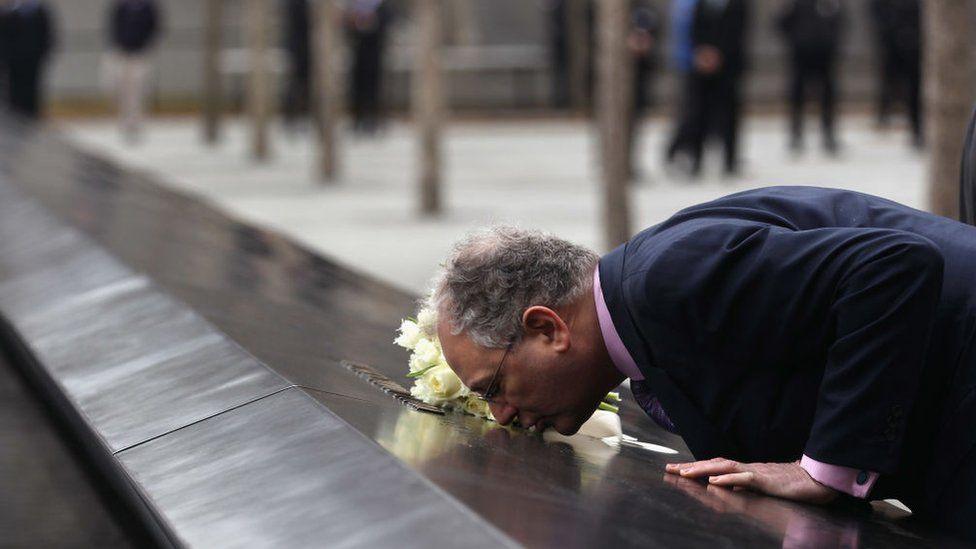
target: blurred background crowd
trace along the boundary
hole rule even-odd
[[[699,171],[703,136],[714,135],[725,150],[725,169],[736,170],[736,141],[742,102],[755,109],[785,108],[789,114],[789,147],[796,152],[804,150],[803,104],[814,99],[820,110],[821,142],[826,151],[837,152],[843,144],[834,123],[839,102],[874,110],[879,125],[885,126],[902,104],[911,126],[911,145],[921,147],[924,142],[920,95],[922,37],[919,0],[632,0],[627,44],[634,62],[633,118],[652,112],[674,117],[674,135],[664,157],[672,162],[687,154],[687,170]],[[202,56],[208,23],[223,26],[219,71],[228,83],[229,108],[241,108],[245,93],[247,2],[227,0],[220,21],[207,21],[204,2],[187,0],[3,0],[0,4],[0,43],[4,101],[15,111],[37,117],[48,103],[57,114],[104,110],[106,93],[114,91],[126,131],[133,136],[146,105],[159,112],[189,111],[204,92]],[[441,7],[450,105],[468,111],[510,109],[586,112],[593,103],[595,21],[594,4],[591,0],[480,1],[444,0]],[[348,0],[341,3],[348,71],[346,99],[354,130],[368,134],[379,129],[386,111],[401,112],[407,105],[409,58],[404,46],[411,42],[410,7],[406,0]],[[296,123],[312,109],[313,7],[308,0],[278,0],[266,12],[279,38],[272,69],[281,76],[281,111],[287,124]]]
[[[976,96],[970,32],[974,22],[968,0],[469,0],[0,0],[0,102],[18,115],[74,123],[78,135],[111,149],[111,153],[205,192],[218,188],[211,175],[230,168],[226,158],[205,169],[217,144],[226,143],[228,119],[244,127],[246,156],[266,165],[290,142],[311,143],[314,158],[286,152],[287,169],[263,172],[244,162],[238,173],[279,184],[293,178],[296,157],[313,164],[319,182],[345,182],[348,190],[372,178],[399,182],[405,172],[415,173],[420,218],[444,212],[441,180],[446,169],[455,193],[476,196],[475,178],[501,190],[506,180],[523,192],[546,189],[547,179],[599,207],[605,249],[676,207],[754,185],[810,183],[849,187],[890,197],[949,216],[959,215],[959,166],[965,129]],[[546,220],[519,212],[510,197],[490,212],[483,197],[470,199],[482,221],[502,217],[544,226]],[[595,136],[595,168],[584,177],[597,191],[571,183],[580,168],[578,144],[569,135]],[[164,133],[160,121],[178,119],[202,129],[203,139],[187,144],[186,136],[147,143],[147,135]],[[119,143],[108,142],[98,126],[83,121],[110,119]],[[489,157],[501,139],[513,148],[496,162]],[[708,193],[684,194],[673,182],[709,188]],[[462,137],[442,146],[442,130],[449,125]],[[420,153],[405,162],[400,144],[408,143]],[[466,130],[478,144],[470,153],[463,151]],[[546,227],[571,232],[576,224],[553,224]],[[727,187],[708,187],[714,173]],[[358,234],[379,230],[375,221]],[[665,181],[651,196],[645,188]],[[217,200],[241,189],[227,187]]]

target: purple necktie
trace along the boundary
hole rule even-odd
[[[677,428],[668,416],[656,396],[654,396],[644,380],[639,381],[631,379],[630,384],[631,389],[637,403],[654,422],[671,433],[678,434]]]

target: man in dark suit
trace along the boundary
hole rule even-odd
[[[355,131],[368,134],[374,133],[380,126],[382,114],[382,85],[383,79],[385,46],[389,28],[393,15],[391,6],[384,0],[354,0],[346,6],[346,25],[349,44],[352,54],[352,63],[349,87],[349,102]]]
[[[696,7],[692,26],[693,64],[689,93],[689,103],[691,127],[692,174],[700,174],[705,143],[710,135],[717,134],[724,144],[724,167],[726,174],[734,174],[738,169],[738,139],[740,108],[740,80],[745,67],[747,9],[746,0],[701,0]]]
[[[117,55],[117,87],[120,125],[123,133],[130,142],[138,141],[142,129],[147,91],[147,81],[150,69],[149,56],[150,49],[156,40],[159,29],[159,8],[155,0],[116,0],[109,11],[109,31],[110,42]]]
[[[283,114],[287,127],[294,129],[301,118],[309,113],[311,106],[310,99],[312,95],[311,32],[311,7],[307,0],[282,0],[282,10],[284,18],[283,46],[289,58],[289,70],[283,97]]]
[[[870,7],[876,30],[882,69],[882,76],[879,82],[879,120],[883,125],[887,120],[891,103],[896,94],[901,92],[904,96],[912,131],[912,143],[917,149],[924,145],[923,123],[922,76],[921,64],[922,58],[921,4],[919,0],[871,0]]]
[[[790,147],[795,153],[803,150],[803,133],[804,111],[808,87],[815,86],[819,88],[821,103],[821,120],[824,150],[835,155],[838,151],[835,129],[836,70],[845,20],[845,9],[840,0],[791,0],[780,14],[776,22],[791,52],[791,79],[789,96],[791,117],[790,131],[791,135]]]
[[[7,95],[9,109],[30,118],[39,118],[42,104],[43,78],[44,65],[55,42],[51,13],[47,6],[38,0],[21,0],[8,3],[1,17],[3,30],[0,40],[4,43],[0,47],[5,53],[8,90]]]
[[[487,399],[497,420],[573,434],[608,392],[627,377],[637,402],[657,424],[681,435],[699,462],[668,465],[667,472],[810,503],[827,503],[841,496],[869,499],[900,498],[920,517],[976,541],[976,372],[976,228],[872,196],[847,191],[804,187],[776,187],[739,193],[684,210],[600,258],[584,248],[544,234],[502,227],[476,234],[457,245],[437,281],[431,300],[439,314],[438,333],[447,360],[467,386]]]

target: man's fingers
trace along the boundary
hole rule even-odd
[[[693,478],[698,478],[709,475],[720,475],[741,472],[741,465],[737,462],[725,459],[717,459],[703,462],[698,462],[691,464],[687,467],[679,468],[678,472],[681,476]]]
[[[720,457],[707,460],[682,463],[676,463],[666,464],[666,472],[679,473],[684,470],[690,468],[704,465],[730,461]]]
[[[713,485],[727,487],[738,487],[759,490],[759,478],[753,471],[745,471],[734,473],[717,475],[709,477],[709,483]]]

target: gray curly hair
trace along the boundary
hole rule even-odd
[[[454,335],[466,331],[474,342],[485,347],[500,348],[520,340],[522,333],[522,313],[532,305],[558,307],[571,303],[592,289],[592,273],[600,257],[591,250],[543,232],[526,230],[510,226],[493,226],[469,234],[456,244],[433,283],[428,305],[437,311],[439,318],[447,320]]]

